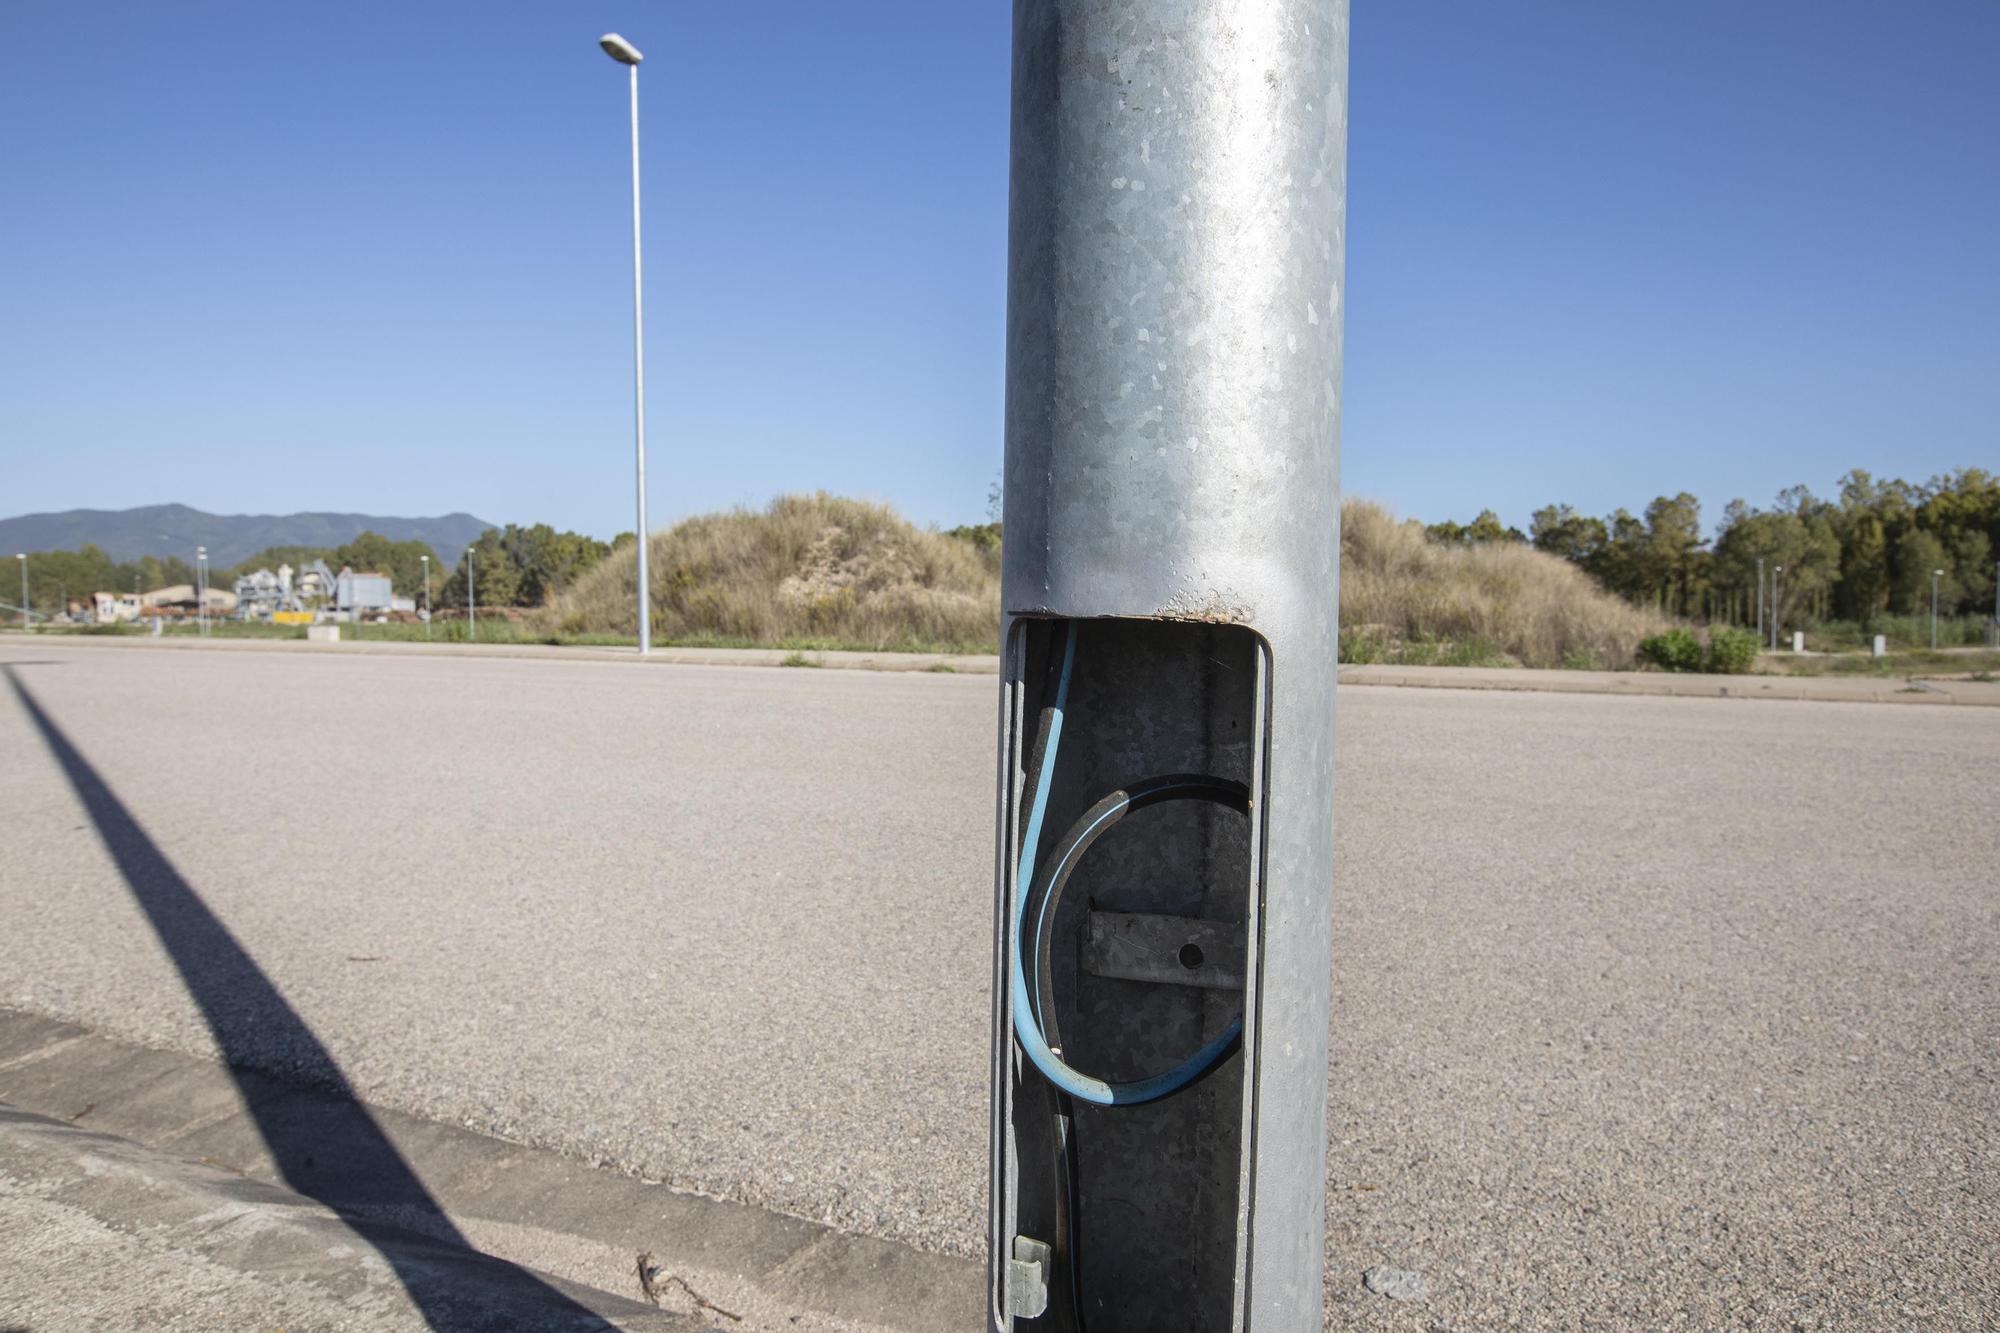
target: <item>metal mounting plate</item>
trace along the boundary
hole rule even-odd
[[[1090,911],[1083,960],[1085,970],[1099,977],[1223,990],[1243,990],[1246,931],[1245,924],[1169,915]]]

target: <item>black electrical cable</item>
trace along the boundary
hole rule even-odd
[[[1170,801],[1202,800],[1248,814],[1251,800],[1246,785],[1231,780],[1197,773],[1156,776],[1109,793],[1090,808],[1065,832],[1050,863],[1051,879],[1041,892],[1031,970],[1041,1023],[1050,1048],[1060,1054],[1062,1043],[1052,964],[1055,927],[1062,896],[1076,868],[1091,845],[1130,813]],[[1240,1038],[1221,1057],[1198,1072],[1185,1086],[1193,1086],[1219,1067],[1240,1045]]]

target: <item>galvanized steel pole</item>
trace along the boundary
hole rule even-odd
[[[1756,601],[1756,627],[1761,638],[1764,626],[1764,594],[1765,562],[1763,558],[1758,558],[1756,562],[1757,572]]]
[[[643,323],[638,90],[638,68],[644,57],[630,42],[613,32],[600,37],[600,46],[612,59],[628,67],[630,92],[631,154],[633,224],[635,432],[636,440],[638,650],[642,656],[650,653],[650,595],[645,456],[645,429]]]
[[[29,587],[26,552],[18,554],[21,582],[21,622],[24,632],[32,629],[31,614],[29,608]]]
[[[476,593],[474,579],[474,558],[476,550],[475,546],[468,548],[466,554],[467,568],[466,575],[468,622],[468,641],[476,640]]]
[[[650,653],[650,596],[646,482],[642,280],[638,90],[638,65],[629,66],[632,152],[633,203],[635,396],[637,523],[638,642],[641,656]]]
[[[1003,577],[1003,636],[989,1327],[1163,1329],[1300,1333],[1321,1328],[1331,907],[1348,24],[1348,0],[1015,0]],[[1083,853],[1149,771],[1176,805]],[[1199,1084],[1160,1092],[1160,1072],[1227,1038],[1234,1022],[1242,1043]],[[1071,870],[1079,888],[1054,901]]]

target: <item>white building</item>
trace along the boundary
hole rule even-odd
[[[96,623],[132,622],[140,618],[142,606],[140,594],[99,591],[93,594],[93,615]]]

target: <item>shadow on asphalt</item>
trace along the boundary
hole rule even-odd
[[[441,1243],[476,1253],[358,1099],[321,1041],[167,858],[8,664],[0,667],[93,821],[97,832],[198,1006],[285,1184],[339,1212],[350,1228],[382,1255],[433,1329],[463,1328],[469,1311],[456,1287],[464,1280],[426,1257]],[[520,1295],[521,1328],[563,1328],[610,1331],[613,1326],[523,1268],[483,1255],[503,1284]],[[493,1328],[491,1308],[486,1308],[479,1326]]]

